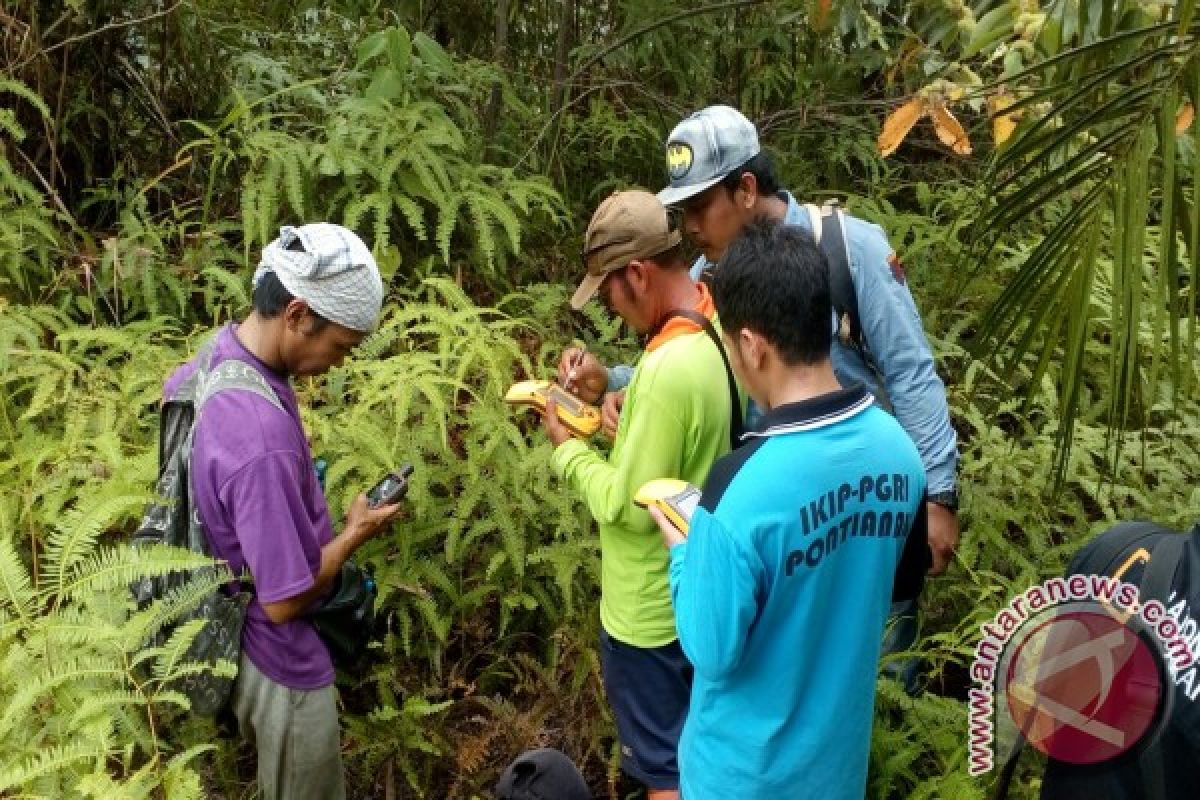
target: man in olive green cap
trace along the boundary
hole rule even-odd
[[[678,643],[667,580],[668,557],[650,515],[631,502],[638,487],[654,478],[678,478],[700,486],[714,461],[729,450],[735,414],[742,408],[727,382],[712,379],[727,370],[714,321],[715,309],[706,287],[691,281],[679,231],[657,197],[645,191],[624,191],[610,196],[597,209],[588,227],[583,250],[586,273],[571,302],[577,310],[598,293],[605,305],[648,340],[630,383],[612,450],[607,459],[568,431],[549,408],[543,425],[556,447],[552,463],[557,474],[581,496],[599,525],[602,551],[601,658],[604,680],[621,741],[623,770],[648,787],[652,800],[678,797],[677,745],[688,708],[692,671]]]

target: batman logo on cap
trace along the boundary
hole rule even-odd
[[[678,180],[687,174],[693,163],[693,153],[689,144],[682,142],[672,142],[667,145],[666,158],[668,172],[672,180]]]

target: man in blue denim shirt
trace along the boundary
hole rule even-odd
[[[931,574],[941,574],[953,556],[959,539],[956,475],[958,457],[956,432],[951,426],[944,385],[936,372],[931,351],[900,264],[883,231],[876,225],[845,214],[844,221],[850,268],[867,347],[865,355],[836,336],[831,361],[842,385],[864,384],[895,416],[916,445],[927,474]],[[666,162],[672,183],[658,195],[665,205],[683,208],[685,230],[703,252],[691,271],[697,281],[710,269],[719,269],[719,258],[747,224],[762,216],[811,231],[812,225],[804,207],[779,186],[768,158],[761,150],[756,129],[744,115],[729,106],[711,106],[683,120],[667,137]],[[596,401],[604,391],[605,430],[615,432],[623,388],[628,382],[631,369],[621,365],[606,371],[591,355],[576,364],[576,350],[563,354],[559,377],[585,399]],[[906,617],[912,609],[896,608],[893,612]],[[758,415],[752,407],[747,418],[752,425]],[[902,635],[910,641],[914,631]]]

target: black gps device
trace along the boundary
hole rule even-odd
[[[394,504],[404,497],[407,492],[409,484],[408,479],[414,470],[412,464],[405,464],[395,473],[390,473],[371,489],[367,493],[368,507],[373,508]]]

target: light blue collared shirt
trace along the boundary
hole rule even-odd
[[[869,347],[865,357],[835,335],[830,355],[835,373],[842,386],[864,385],[891,411],[916,445],[927,474],[927,488],[931,494],[955,489],[958,458],[956,433],[951,425],[944,384],[936,372],[931,350],[923,330],[920,316],[905,280],[894,274],[888,259],[894,252],[880,226],[846,214],[843,218],[853,280],[863,332]],[[789,192],[780,192],[788,206],[783,222],[812,232],[808,214]],[[633,368],[618,365],[609,370],[609,391],[614,391],[627,385]],[[705,270],[718,268],[701,255],[690,270],[693,280],[699,280]],[[762,413],[751,401],[746,424],[753,427]]]

